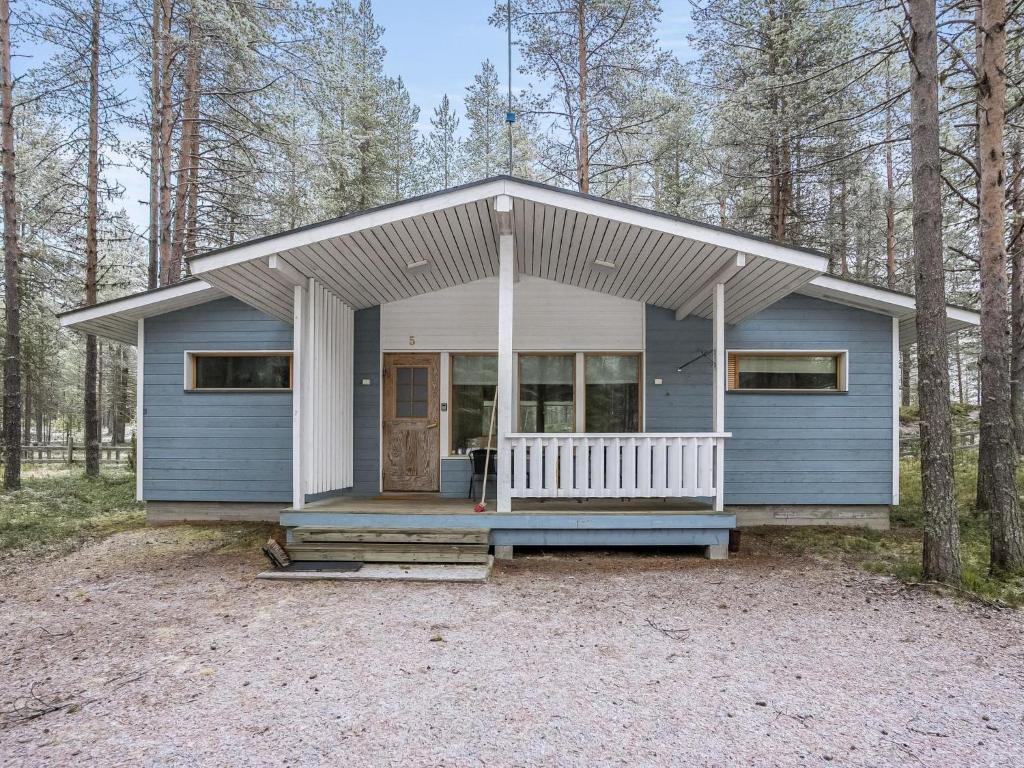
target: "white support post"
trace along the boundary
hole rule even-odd
[[[144,501],[144,471],[145,465],[143,443],[143,426],[145,409],[144,400],[144,319],[138,319],[137,324],[137,333],[136,418],[135,443],[136,501]]]
[[[511,446],[507,436],[512,432],[514,395],[513,388],[514,377],[513,338],[515,264],[511,222],[511,199],[501,194],[495,201],[495,208],[499,218],[499,278],[498,305],[498,365],[497,410],[498,467],[497,478],[497,512],[511,512]]]
[[[717,433],[725,433],[725,399],[727,359],[725,345],[725,286],[723,282],[715,283],[713,294],[713,347],[714,351],[713,394],[713,431]],[[715,488],[714,511],[724,510],[724,439],[716,438]]]
[[[900,406],[902,399],[902,394],[901,390],[902,380],[900,353],[900,340],[899,319],[893,316],[892,321],[892,394],[893,398],[892,409],[892,505],[897,506],[900,502],[900,457],[899,448],[900,426]],[[848,360],[846,375],[848,388]]]
[[[296,511],[304,507],[304,488],[303,443],[305,436],[303,427],[304,361],[305,317],[306,307],[304,287],[298,285],[294,286],[293,318],[293,339],[292,400],[293,404],[292,467],[292,506]]]

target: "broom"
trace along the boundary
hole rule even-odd
[[[484,479],[482,484],[481,501],[474,506],[474,513],[483,513],[486,509],[486,494],[488,479],[492,435],[494,429],[495,415],[497,400],[497,386],[495,392],[487,438],[487,448],[485,456]]]

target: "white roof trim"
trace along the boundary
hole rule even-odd
[[[202,280],[192,279],[169,287],[152,290],[61,313],[58,317],[62,327],[74,329],[131,345],[137,344],[137,323],[141,319],[197,305],[229,295]]]
[[[813,278],[803,292],[809,295],[825,297],[843,303],[843,297],[849,297],[857,301],[846,302],[853,306],[865,309],[870,309],[897,317],[906,317],[916,313],[916,301],[915,297],[879,287],[856,283],[828,275],[821,275]],[[980,313],[958,307],[947,305],[946,312],[948,318],[964,325],[980,326]]]

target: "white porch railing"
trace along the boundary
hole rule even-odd
[[[718,490],[723,478],[724,442],[732,433],[635,433],[629,434],[545,433],[513,433],[508,435],[506,459],[511,467],[511,497],[578,498],[642,498],[719,497]]]

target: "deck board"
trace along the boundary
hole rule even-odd
[[[355,497],[335,497],[307,503],[302,513],[348,513],[457,515],[462,514],[478,516],[496,514],[493,501],[488,501],[488,509],[482,513],[473,513],[474,502],[469,499],[447,498],[429,494],[401,494],[365,498]],[[543,501],[536,499],[513,499],[512,514],[560,515],[571,514],[575,515],[606,514],[627,515],[708,514],[712,508],[693,499],[597,499],[581,501],[557,499]]]

